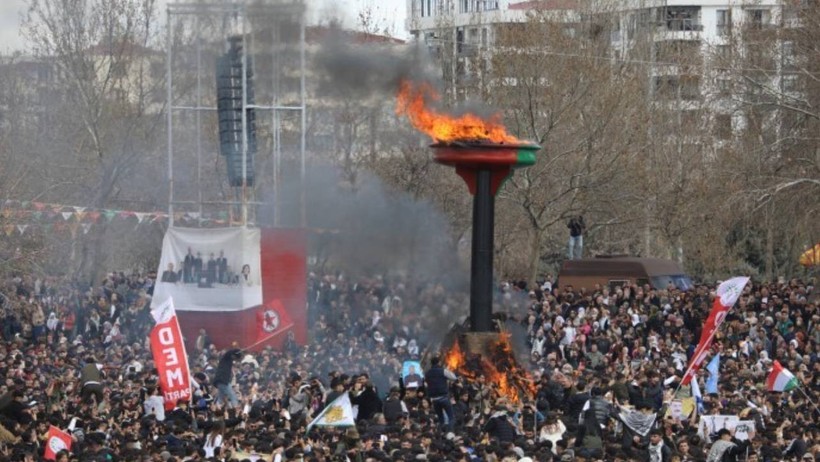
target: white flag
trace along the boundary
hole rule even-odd
[[[328,405],[324,409],[307,427],[307,432],[314,426],[331,426],[335,427],[350,426],[355,426],[355,419],[352,407],[348,393],[345,392]]]
[[[702,395],[697,378],[696,376],[690,383],[691,387],[691,391],[692,395],[695,400],[697,409],[699,413],[703,413],[705,409],[704,407]]]

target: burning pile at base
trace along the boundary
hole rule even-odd
[[[536,385],[529,372],[518,365],[510,340],[509,331],[499,333],[469,333],[458,336],[451,347],[443,356],[443,364],[450,370],[469,381],[477,381],[479,376],[483,375],[488,383],[495,386],[499,395],[506,398],[514,403],[533,398],[536,392]]]
[[[464,179],[473,197],[473,236],[471,264],[470,332],[460,334],[456,331],[450,331],[449,349],[443,356],[443,363],[448,369],[469,381],[476,381],[482,376],[494,387],[499,395],[514,403],[533,398],[536,392],[536,386],[529,373],[518,365],[508,332],[492,333],[492,311],[494,202],[496,193],[503,182],[512,175],[512,169],[533,166],[538,145],[523,142],[508,132],[502,122],[500,113],[484,117],[471,113],[457,115],[447,114],[435,106],[441,97],[430,82],[418,82],[403,80],[398,87],[396,113],[407,118],[413,126],[433,139],[436,162],[455,167],[456,173]]]

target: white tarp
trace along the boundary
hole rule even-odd
[[[151,306],[155,307],[172,297],[177,311],[220,311],[239,310],[256,306],[262,303],[260,252],[260,233],[259,229],[234,228],[210,229],[188,228],[170,228],[164,236],[161,258]]]

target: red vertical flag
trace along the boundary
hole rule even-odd
[[[190,373],[188,365],[188,360],[172,299],[169,299],[150,312],[157,323],[152,330],[150,335],[152,352],[155,364],[158,371],[160,386],[165,402],[166,409],[172,409],[178,401],[186,401],[190,399],[191,395]]]
[[[54,426],[50,426],[47,436],[46,441],[44,457],[45,460],[55,460],[58,453],[63,450],[70,451],[72,441],[72,437],[66,432]]]
[[[293,323],[290,318],[286,309],[280,300],[274,300],[257,308],[256,319],[256,342],[258,343],[266,339],[274,336],[293,326]]]
[[[749,280],[749,277],[735,277],[721,283],[717,289],[716,294],[717,296],[714,302],[712,310],[704,325],[701,337],[693,355],[688,368],[682,380],[682,385],[688,385],[699,369],[706,356],[716,332],[727,316],[728,312],[738,299]]]

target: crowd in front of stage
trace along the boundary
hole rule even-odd
[[[310,343],[302,347],[290,341],[281,351],[268,348],[253,354],[228,345],[219,350],[203,331],[189,354],[195,398],[166,410],[146,338],[154,322],[148,310],[154,282],[150,277],[112,273],[99,286],[87,287],[61,279],[23,275],[0,282],[3,315],[0,371],[5,379],[0,390],[0,460],[43,460],[47,453],[62,461],[372,461],[782,461],[808,461],[820,455],[817,402],[820,385],[820,314],[814,282],[796,280],[748,285],[720,328],[705,363],[718,365],[713,378],[704,366],[698,374],[699,395],[680,382],[713,304],[715,286],[702,285],[684,292],[672,287],[593,287],[559,291],[548,278],[536,287],[514,282],[499,285],[494,308],[530,372],[536,393],[517,402],[499,394],[498,384],[482,376],[472,380],[441,367],[434,357],[452,322],[465,312],[466,295],[442,282],[383,277],[309,276]],[[347,392],[356,412],[356,426],[305,428],[327,405]],[[425,378],[401,380],[404,361],[421,361]],[[48,445],[51,426],[69,434],[70,449]],[[772,371],[778,365],[787,379],[785,391],[773,391]]]

